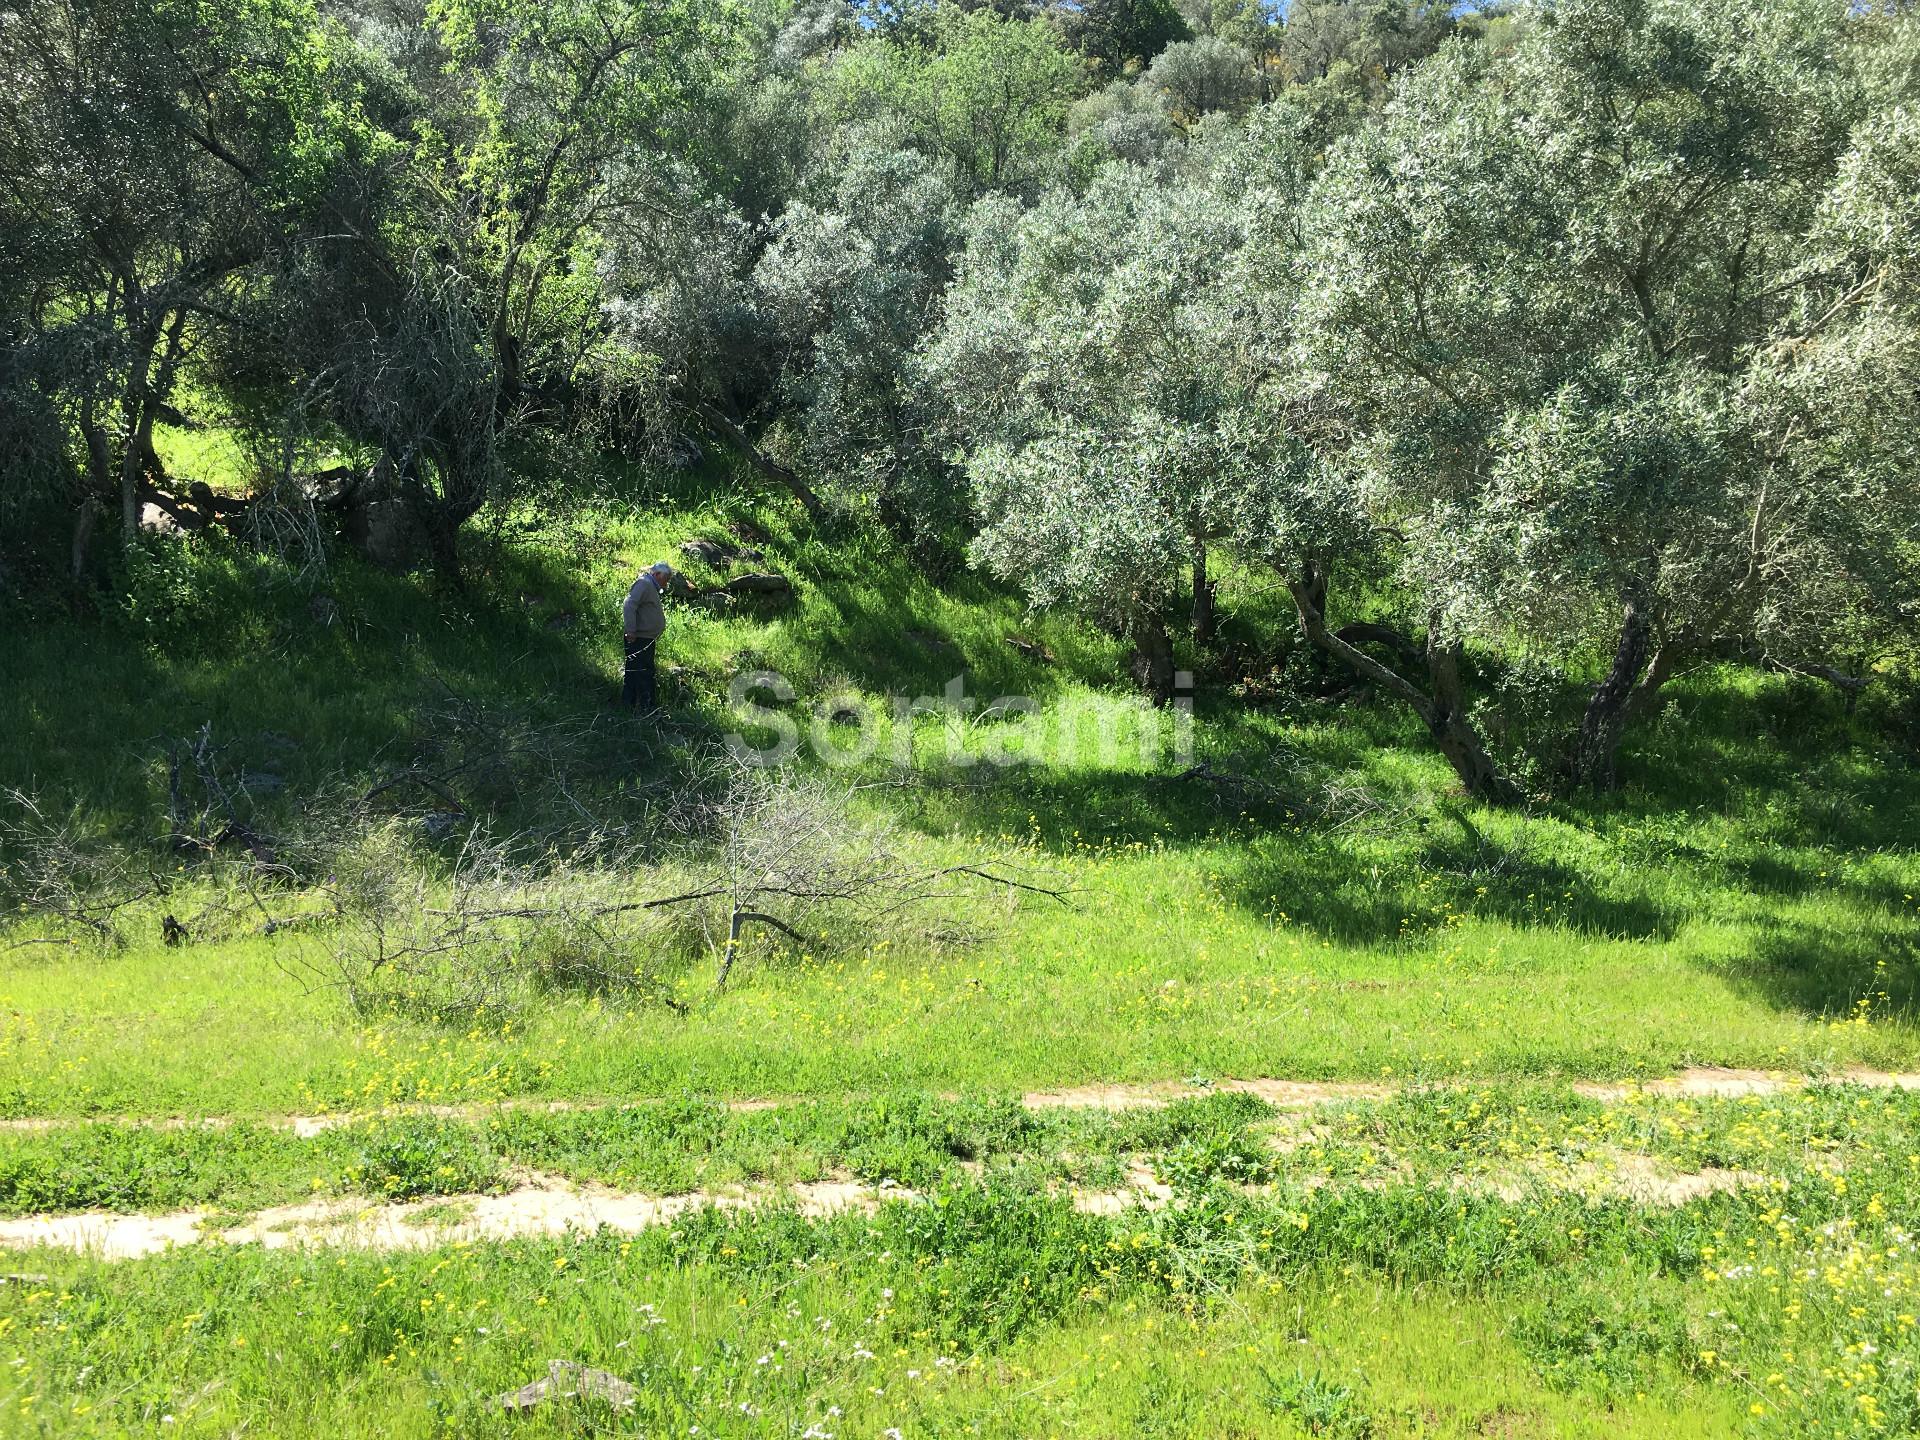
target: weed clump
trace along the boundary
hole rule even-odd
[[[364,1136],[347,1177],[352,1186],[365,1193],[401,1200],[430,1196],[492,1191],[500,1187],[504,1174],[502,1163],[483,1133],[466,1124],[445,1122],[433,1117],[408,1117],[376,1125]]]

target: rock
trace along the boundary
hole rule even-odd
[[[185,533],[184,528],[172,514],[158,505],[147,501],[141,505],[138,524],[141,530],[151,533],[175,535]]]
[[[794,587],[788,577],[774,573],[749,573],[732,578],[718,589],[736,597],[746,595],[775,596],[791,595]]]
[[[555,1360],[550,1362],[546,1376],[518,1389],[497,1396],[495,1403],[509,1413],[525,1413],[554,1400],[573,1399],[595,1399],[615,1409],[630,1409],[637,1403],[638,1391],[634,1385],[608,1372],[569,1361]]]
[[[428,839],[436,842],[443,841],[453,834],[463,817],[457,812],[449,810],[435,810],[424,816],[421,821],[421,826]]]
[[[284,790],[287,781],[280,775],[269,771],[242,771],[239,783],[242,789],[251,794],[272,794]]]
[[[771,538],[767,531],[752,520],[744,517],[727,520],[726,529],[737,540],[746,545],[765,545]]]
[[[400,494],[376,491],[367,498],[359,517],[351,517],[347,528],[350,534],[357,534],[367,556],[382,569],[398,572],[405,571],[425,547],[425,538],[414,510]]]
[[[684,542],[679,549],[683,556],[706,565],[722,569],[736,563],[762,563],[766,559],[762,549],[704,537],[700,537]]]
[[[736,553],[733,547],[705,538],[696,538],[682,544],[680,550],[683,555],[709,565],[720,566],[727,564]]]
[[[342,613],[337,603],[331,596],[321,594],[311,597],[308,606],[309,614],[314,623],[327,628],[339,623]]]
[[[735,603],[735,597],[724,591],[716,590],[698,594],[690,598],[687,602],[691,607],[721,612],[731,609]]]
[[[699,593],[691,581],[680,572],[676,571],[669,576],[665,592],[668,597],[684,601],[689,600]]]

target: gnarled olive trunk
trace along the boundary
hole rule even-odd
[[[1573,784],[1600,791],[1618,787],[1618,751],[1628,727],[1651,707],[1674,665],[1676,646],[1658,643],[1648,605],[1637,597],[1629,597],[1623,605],[1621,627],[1611,666],[1591,695],[1574,742],[1570,768]]]
[[[1173,695],[1175,670],[1171,639],[1164,618],[1157,614],[1147,614],[1136,619],[1131,630],[1134,646],[1131,664],[1133,676],[1156,706],[1165,706]]]
[[[473,457],[475,469],[463,464],[460,456],[428,462],[416,455],[382,456],[365,480],[348,486],[338,502],[344,533],[375,563],[390,570],[407,570],[424,558],[438,579],[457,590],[465,586],[457,545],[461,528],[482,508],[486,495],[485,456]]]
[[[811,521],[818,523],[825,517],[825,508],[818,495],[799,474],[767,454],[748,434],[744,428],[716,404],[703,403],[694,407],[696,414],[740,453],[759,474],[783,488],[799,502]]]
[[[1410,637],[1393,634],[1390,648],[1401,658],[1419,655],[1424,662],[1424,684],[1417,684],[1394,667],[1361,650],[1353,639],[1374,639],[1386,633],[1384,627],[1368,626],[1363,635],[1350,629],[1335,634],[1324,620],[1327,578],[1323,568],[1310,562],[1297,573],[1283,576],[1294,599],[1304,633],[1312,643],[1359,674],[1381,685],[1413,708],[1470,796],[1498,805],[1514,805],[1524,800],[1523,792],[1489,754],[1467,712],[1461,670],[1463,655],[1459,642],[1442,640],[1439,625],[1431,621],[1424,648]]]
[[[1192,566],[1192,625],[1195,642],[1202,646],[1209,645],[1214,637],[1216,621],[1216,583],[1209,575],[1207,546],[1205,540],[1196,540],[1194,544]]]

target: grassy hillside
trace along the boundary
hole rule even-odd
[[[45,917],[19,916],[0,962],[0,1115],[35,1124],[0,1132],[0,1212],[193,1210],[203,1232],[312,1196],[444,1200],[447,1225],[524,1174],[657,1193],[835,1180],[908,1185],[936,1202],[812,1219],[779,1202],[619,1236],[502,1240],[406,1255],[204,1246],[122,1263],[38,1249],[0,1289],[0,1408],[17,1434],[192,1433],[484,1434],[505,1423],[489,1398],[573,1357],[641,1382],[647,1400],[631,1421],[549,1410],[532,1429],[736,1434],[1608,1434],[1847,1433],[1871,1393],[1883,1426],[1901,1424],[1891,1363],[1838,1387],[1833,1345],[1906,1355],[1911,1261],[1873,1255],[1913,1196],[1908,1155],[1920,1101],[1832,1086],[1765,1100],[1585,1099],[1565,1087],[1716,1064],[1840,1079],[1851,1068],[1920,1069],[1912,1006],[1920,945],[1915,769],[1821,691],[1731,668],[1691,674],[1635,749],[1619,796],[1498,815],[1466,807],[1398,712],[1365,696],[1250,703],[1228,675],[1202,674],[1190,764],[1136,743],[1154,717],[1120,685],[1116,643],[1040,615],[968,571],[938,576],[854,528],[804,536],[714,479],[627,477],[561,521],[522,506],[474,538],[470,589],[456,595],[338,558],[320,575],[217,550],[158,551],[129,612],[9,624],[0,635],[0,784],[30,792],[87,845],[165,870],[168,891],[117,916],[124,943],[40,945]],[[445,1025],[399,1009],[354,1010],[321,976],[340,936],[324,923],[263,933],[257,910],[166,850],[170,749],[208,728],[250,826],[274,836],[448,748],[565,735],[564,804],[525,777],[465,788],[473,824],[616,829],[649,814],[731,728],[725,687],[742,668],[784,673],[804,725],[822,703],[934,694],[963,671],[971,696],[1030,695],[1033,718],[910,718],[912,769],[896,771],[891,720],[862,764],[798,763],[849,798],[849,823],[888,822],[916,864],[976,862],[1058,879],[1066,894],[1003,899],[963,943],[909,924],[804,946],[760,933],[721,992],[710,947],[684,932],[661,962],[675,1008],[591,987],[548,986],[488,1019]],[[614,607],[639,564],[739,532],[799,588],[793,604],[676,611],[662,652],[671,716],[659,725],[619,713]],[[1269,1079],[1369,1081],[1379,1098],[1319,1098],[1305,1131],[1257,1100],[1056,1121],[1013,1097],[1053,1087]],[[1620,1170],[1670,1177],[1682,1198],[1655,1202],[1593,1179]],[[409,864],[440,874],[456,842],[413,829]],[[351,1121],[308,1139],[267,1122],[318,1111]],[[1033,764],[949,764],[949,738],[964,756],[1029,746]],[[683,861],[666,854],[625,884],[655,894]],[[293,885],[264,897],[275,914],[324,909]],[[435,1118],[377,1113],[406,1101],[475,1106]],[[1064,1198],[1107,1185],[1128,1197],[1117,1213]],[[528,1098],[614,1104],[615,1111],[526,1111]],[[1222,597],[1244,615],[1267,603],[1250,580]],[[163,944],[163,913],[190,921],[189,944]],[[222,1127],[146,1128],[138,1118],[221,1119]],[[1777,1278],[1839,1267],[1841,1288]]]
[[[366,1086],[427,1092],[485,1074],[502,1093],[657,1095],[694,1082],[722,1094],[795,1094],[893,1084],[1011,1086],[1188,1075],[1624,1074],[1702,1062],[1812,1067],[1908,1059],[1919,880],[1906,823],[1920,794],[1914,771],[1819,692],[1732,670],[1691,676],[1633,758],[1633,784],[1618,798],[1509,816],[1467,811],[1397,711],[1365,700],[1249,708],[1213,679],[1200,682],[1194,755],[1257,789],[1179,779],[1170,737],[1145,761],[1131,740],[1150,713],[1110,683],[1122,664],[1113,643],[1039,616],[965,571],[938,583],[896,552],[857,533],[796,540],[773,513],[700,493],[672,500],[655,491],[543,524],[509,519],[482,540],[467,594],[446,594],[345,561],[304,583],[241,555],[179,554],[179,587],[149,583],[132,616],[10,628],[3,664],[23,681],[0,696],[0,780],[124,843],[151,849],[167,829],[167,748],[208,726],[262,831],[284,828],[321,794],[370,788],[446,737],[456,712],[517,734],[557,725],[584,735],[584,806],[607,825],[641,813],[640,785],[676,773],[681,751],[732,730],[724,689],[741,668],[778,670],[793,682],[800,722],[835,696],[934,695],[963,672],[970,696],[1032,695],[1039,764],[948,765],[946,720],[918,718],[909,783],[896,785],[886,724],[874,758],[850,771],[798,760],[859,789],[856,804],[907,828],[931,856],[1014,856],[1068,876],[1067,904],[1028,899],[974,947],[917,951],[904,936],[868,935],[869,951],[762,962],[728,995],[710,996],[704,959],[689,953],[678,972],[693,1013],[610,1014],[593,996],[558,997],[505,1036],[463,1037],[452,1058],[434,1031],[351,1016],[332,993],[302,993],[283,967],[329,937],[239,925],[214,944],[163,948],[156,906],[129,921],[127,949],[12,952],[3,996],[17,1013],[3,1102],[17,1113],[264,1111],[346,1101]],[[760,562],[799,581],[793,606],[715,614],[681,606],[662,652],[673,715],[665,731],[618,713],[615,606],[633,569],[743,521],[768,535]],[[437,1075],[410,1083],[372,1073],[365,1052],[433,1054]],[[956,742],[975,754],[1004,728],[973,722]],[[1047,647],[1051,665],[1006,643],[1012,634]]]

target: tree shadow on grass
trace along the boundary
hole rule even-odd
[[[1503,919],[1518,926],[1553,926],[1610,938],[1669,939],[1681,918],[1651,896],[1603,883],[1582,868],[1541,850],[1424,813],[1386,814],[1377,823],[1349,827],[1318,813],[1312,794],[1247,794],[1178,775],[1029,767],[956,778],[931,777],[918,788],[910,823],[927,834],[974,833],[1022,841],[1059,856],[1102,847],[1202,851],[1227,899],[1253,914],[1278,918],[1349,943],[1374,944],[1414,938],[1466,914]]]
[[[1518,926],[1554,924],[1592,935],[1635,940],[1672,939],[1682,919],[1663,903],[1643,893],[1624,893],[1597,882],[1590,871],[1544,851],[1542,845],[1486,834],[1462,819],[1456,827],[1438,823],[1426,828],[1417,858],[1418,867],[1441,882],[1448,902],[1479,915],[1496,917]]]
[[[872,694],[939,697],[957,676],[965,692],[981,709],[1003,695],[1021,695],[1043,700],[1076,681],[1113,679],[1110,656],[1095,657],[1081,638],[1052,620],[1023,621],[1011,596],[972,575],[960,576],[940,587],[897,567],[884,571],[876,566],[849,576],[823,575],[806,581],[817,608],[827,609],[832,619],[800,617],[815,630],[800,641],[819,676],[841,676]],[[1018,649],[1009,637],[1053,657],[1050,662]]]
[[[1840,863],[1825,855],[1801,859],[1767,851],[1727,861],[1727,869],[1741,888],[1753,894],[1793,899],[1827,896],[1840,897],[1864,915],[1873,915],[1880,919],[1920,924],[1920,910],[1915,906],[1916,880],[1911,876],[1904,880],[1881,872],[1863,878],[1834,868]]]
[[[1748,816],[1756,837],[1776,845],[1863,849],[1912,843],[1910,817],[1920,811],[1920,767],[1898,753],[1869,713],[1850,714],[1831,688],[1798,679],[1721,666],[1708,674],[1673,687],[1670,716],[1630,736],[1623,759],[1627,787],[1610,795],[1569,797],[1566,804],[1598,827],[1657,817],[1682,819],[1699,812]]]
[[[1334,939],[1361,944],[1413,938],[1446,928],[1461,918],[1498,919],[1520,929],[1553,929],[1609,939],[1666,940],[1677,934],[1681,917],[1653,897],[1604,885],[1583,869],[1519,846],[1496,842],[1466,843],[1433,829],[1353,843],[1340,835],[1307,834],[1293,844],[1255,846],[1235,873],[1232,893],[1246,906],[1280,913]]]
[[[1860,1001],[1866,1000],[1873,1019],[1914,1015],[1920,1003],[1920,924],[1908,922],[1843,929],[1788,918],[1768,922],[1761,929],[1749,956],[1733,973],[1735,987],[1773,1006],[1810,1016],[1843,1019],[1857,1014]]]
[[[82,805],[105,827],[143,844],[166,832],[168,746],[206,731],[234,777],[248,776],[264,810],[296,807],[300,798],[345,781],[369,781],[407,761],[424,715],[452,700],[515,711],[533,725],[601,714],[611,721],[613,692],[593,638],[574,625],[551,627],[521,600],[521,586],[451,596],[343,559],[322,597],[288,587],[257,594],[243,638],[228,641],[218,625],[156,641],[128,622],[20,633],[12,636],[5,659],[20,682],[9,702],[7,745],[0,747],[0,782]]]

